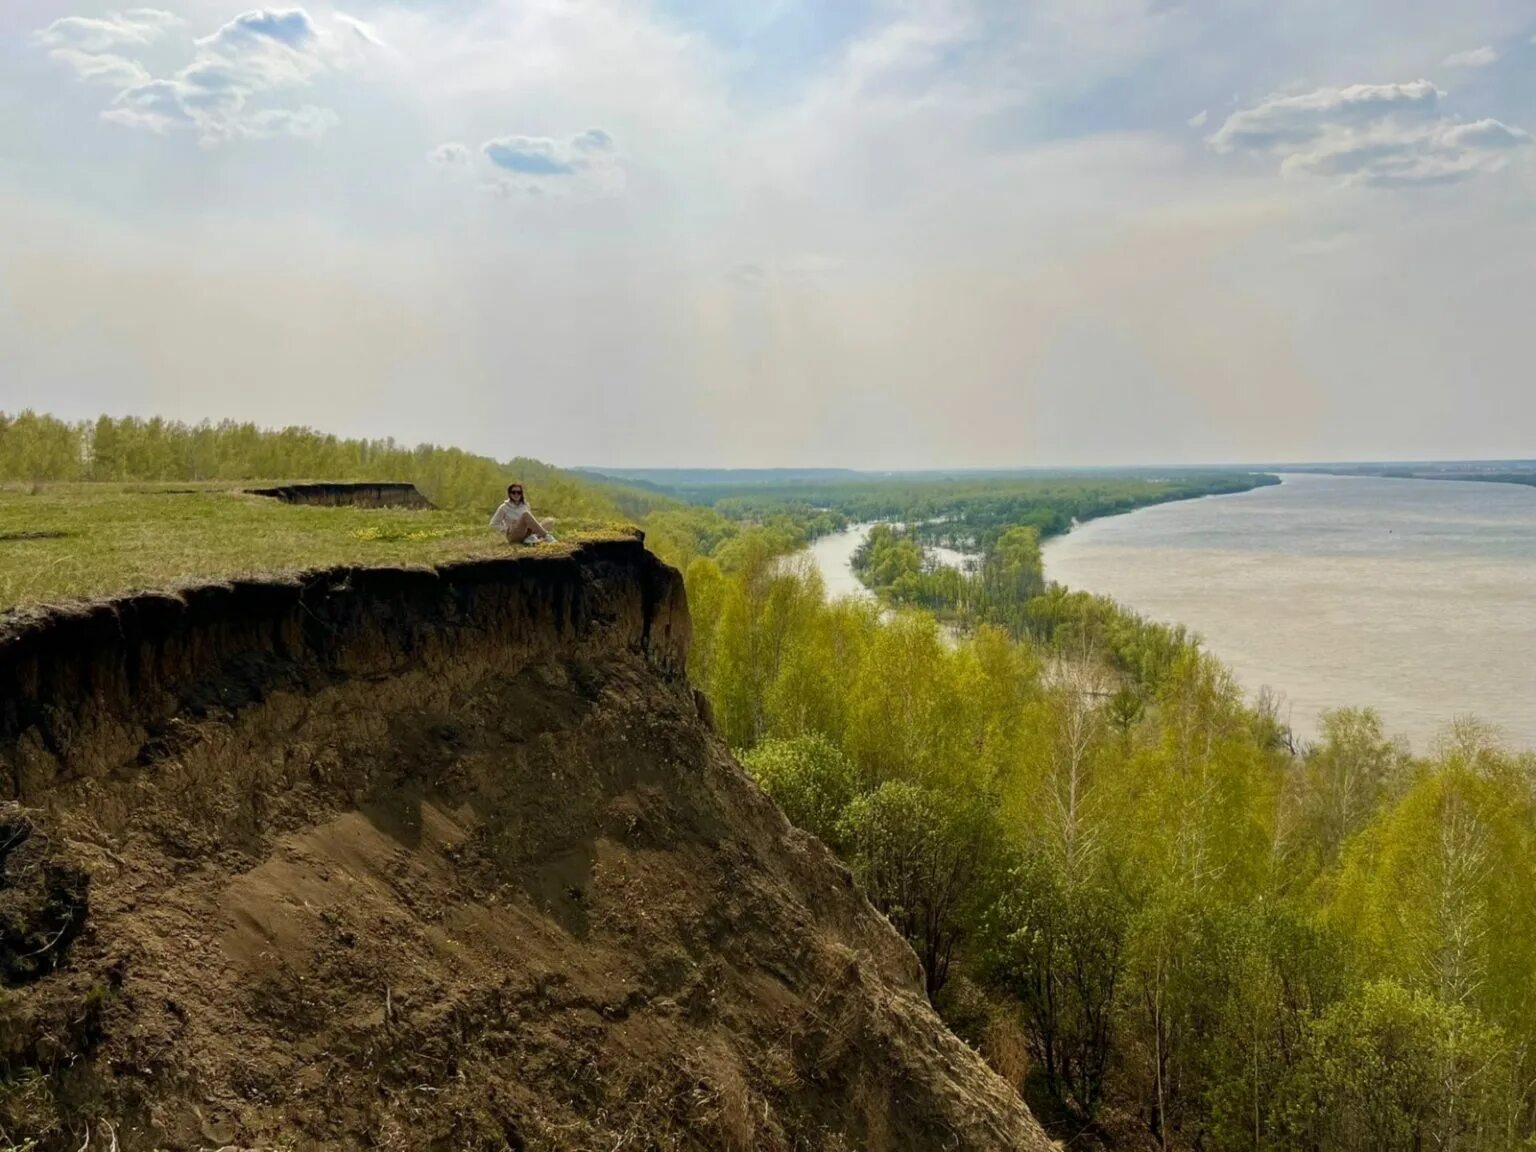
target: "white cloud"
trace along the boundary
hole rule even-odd
[[[1491,66],[1500,59],[1499,52],[1490,45],[1452,54],[1442,61],[1442,67],[1451,68],[1467,68],[1476,69]]]
[[[305,85],[327,69],[330,62],[323,36],[306,11],[296,9],[287,11],[258,10],[241,15],[211,35],[198,40],[199,56],[193,67],[216,73],[230,82],[252,90]]]
[[[82,82],[123,89],[147,82],[151,76],[139,62],[121,53],[150,46],[167,32],[181,24],[180,18],[168,12],[141,8],[99,17],[64,17],[34,34],[34,42],[49,49],[49,57],[71,69]]]
[[[1326,88],[1298,95],[1274,96],[1232,115],[1207,141],[1217,153],[1254,152],[1280,157],[1280,172],[1287,177],[1312,176],[1368,185],[1389,186],[1453,182],[1481,172],[1496,171],[1505,166],[1509,152],[1532,142],[1528,133],[1491,119],[1467,123],[1443,114],[1440,103],[1442,95],[1429,81],[1421,80],[1412,83]]]
[[[492,170],[488,190],[507,197],[519,192],[541,195],[548,193],[614,194],[623,190],[624,176],[613,137],[603,129],[593,128],[567,138],[508,136],[488,140],[481,146],[480,153]],[[459,146],[445,145],[449,150]]]
[[[571,146],[575,151],[586,153],[606,153],[612,151],[614,147],[613,137],[604,130],[594,128],[581,133],[572,139]]]
[[[428,158],[432,163],[443,166],[457,167],[469,165],[473,159],[473,154],[469,148],[461,143],[445,143],[432,150],[429,154]]]
[[[285,136],[313,141],[321,138],[338,124],[335,111],[310,105],[293,108],[257,109],[226,115],[231,104],[217,104],[211,97],[206,103],[189,102],[188,89],[172,81],[153,80],[120,93],[113,105],[103,113],[105,119],[125,126],[163,134],[179,130],[198,130],[207,144],[236,139],[271,139]]]
[[[237,132],[249,138],[266,138],[285,136],[316,141],[338,125],[339,119],[333,110],[309,105],[293,109],[273,109],[254,112],[238,122]]]
[[[521,195],[542,196],[548,194],[609,195],[623,190],[624,179],[614,138],[604,129],[594,128],[563,138],[512,135],[490,139],[475,150],[458,141],[441,144],[426,154],[429,162],[441,168],[479,173],[483,190],[506,199]]]
[[[52,58],[71,68],[82,82],[100,84],[121,90],[148,82],[151,78],[145,68],[136,61],[111,53],[93,53],[76,49],[63,48],[53,50],[50,54]]]
[[[1531,144],[1531,136],[1494,119],[1470,123],[1440,121],[1418,126],[1378,125],[1364,131],[1325,132],[1307,148],[1293,153],[1282,162],[1282,174],[1289,176],[1320,176],[1379,186],[1410,185],[1453,182],[1477,173],[1497,171],[1505,165],[1510,150]]]
[[[304,9],[259,9],[244,13],[196,41],[191,62],[170,76],[152,76],[140,61],[105,50],[145,45],[181,21],[168,13],[137,9],[104,18],[67,17],[40,32],[36,38],[73,69],[80,80],[116,86],[120,91],[102,115],[109,122],[162,134],[180,130],[195,131],[206,146],[234,139],[262,139],[285,136],[316,140],[338,122],[333,111],[311,106],[253,106],[287,91],[309,86],[322,75],[351,67],[382,43],[366,24],[338,14],[333,31],[323,30]]]
[[[1204,109],[1189,118],[1186,122],[1190,127],[1198,129],[1202,127],[1208,122],[1209,116],[1209,111]]]
[[[482,154],[495,166],[516,175],[537,176],[573,176],[577,170],[570,154],[573,150],[560,142],[551,139],[520,136],[511,136],[488,141],[481,147]]]
[[[346,14],[338,12],[334,14],[333,18],[338,27],[348,31],[355,42],[366,49],[379,50],[387,50],[388,46],[375,31],[372,26],[363,21]],[[346,48],[345,43],[342,48]]]
[[[178,129],[194,127],[194,121],[179,98],[179,88],[174,82],[165,80],[150,80],[123,91],[103,114],[103,118],[114,123],[162,134]]]
[[[140,8],[98,17],[63,17],[35,34],[37,42],[49,48],[91,53],[106,53],[116,49],[146,46],[154,42],[169,30],[182,24],[181,19],[171,13],[154,9]]]
[[[1371,123],[1391,115],[1421,115],[1436,112],[1441,94],[1427,79],[1404,84],[1356,85],[1344,88],[1324,88],[1298,95],[1272,95],[1254,107],[1232,114],[1208,141],[1217,152],[1268,149],[1304,144],[1330,128]]]

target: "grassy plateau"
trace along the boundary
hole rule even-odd
[[[511,547],[487,527],[489,512],[340,508],[293,505],[244,492],[255,484],[64,484],[0,486],[0,614],[28,604],[99,598],[135,591],[210,580],[339,565],[429,565],[452,560],[558,548],[621,528],[618,523],[564,519],[557,524],[560,544]]]

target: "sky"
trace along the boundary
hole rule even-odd
[[[1531,366],[1536,264],[1536,14],[1529,0],[372,0],[253,9],[249,0],[150,0],[152,8],[73,0],[6,0],[0,8],[0,409],[250,420],[596,466],[840,466],[881,469],[1536,456],[1536,375]]]

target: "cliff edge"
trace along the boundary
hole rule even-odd
[[[36,1139],[40,1149],[215,1149],[1046,1149],[1048,1142],[1016,1096],[928,1008],[915,958],[820,843],[792,829],[714,736],[683,674],[690,626],[680,578],[632,539],[612,539],[558,552],[424,569],[340,569],[10,616],[0,626],[0,1144]]]
[[[412,484],[372,482],[354,483],[326,482],[287,485],[250,489],[248,494],[272,498],[285,503],[333,507],[394,508],[429,510],[435,506]]]

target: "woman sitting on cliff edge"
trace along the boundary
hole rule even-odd
[[[556,538],[534,517],[524,497],[524,490],[521,483],[513,482],[507,489],[508,499],[500,505],[491,519],[490,528],[503,532],[509,545],[521,543],[531,545],[543,542],[554,542]]]

